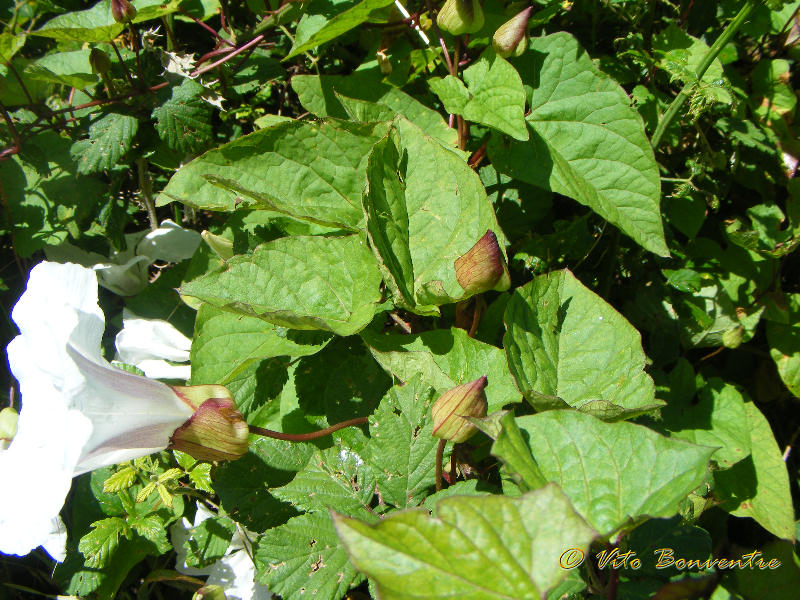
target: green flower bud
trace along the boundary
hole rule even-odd
[[[226,596],[222,587],[218,585],[206,585],[197,590],[191,600],[226,600]]]
[[[511,282],[507,267],[496,237],[493,231],[487,230],[483,237],[465,254],[454,261],[457,281],[466,292],[470,294],[482,293],[489,290],[504,291],[510,287]]]
[[[119,23],[126,23],[132,20],[136,16],[137,12],[131,3],[127,0],[111,0],[111,10],[114,20]]]
[[[734,349],[740,346],[743,340],[744,334],[744,328],[741,326],[737,326],[725,331],[722,335],[722,342],[724,347]]]
[[[89,60],[93,73],[102,74],[108,73],[111,67],[111,62],[107,54],[102,50],[95,47],[90,51]]]
[[[488,382],[486,375],[474,381],[457,386],[442,394],[432,407],[433,425],[433,435],[457,443],[463,442],[470,438],[478,429],[464,417],[482,418],[487,415],[488,405],[484,390]]]
[[[0,410],[0,450],[7,449],[16,433],[17,429],[18,414],[15,410],[9,407]]]
[[[242,415],[238,410],[229,391],[224,386],[214,385],[202,385],[200,386],[173,386],[173,390],[197,408],[194,414],[172,434],[169,448],[179,450],[188,454],[198,460],[209,461],[236,460],[248,452],[249,428]]]
[[[512,55],[519,56],[524,52],[527,46],[527,28],[530,15],[532,10],[532,6],[530,6],[499,27],[492,38],[492,45],[496,53],[500,56],[505,58]]]
[[[223,260],[227,260],[234,256],[233,247],[233,241],[221,236],[213,234],[207,231],[202,231],[201,236],[202,238],[213,251]]]
[[[440,28],[455,36],[477,32],[484,26],[484,15],[479,0],[447,0],[439,12],[437,18],[437,23]]]
[[[377,61],[381,72],[384,75],[388,75],[392,73],[393,67],[388,57],[383,50],[379,50],[376,54]]]

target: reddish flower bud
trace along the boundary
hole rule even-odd
[[[504,58],[512,55],[517,56],[521,55],[525,50],[527,46],[527,28],[530,15],[532,10],[532,6],[530,6],[499,27],[492,38],[492,45],[496,53]]]
[[[439,12],[437,18],[437,26],[455,36],[462,35],[468,33],[474,33],[480,30],[484,24],[484,15],[479,0],[447,0]]]
[[[95,47],[90,51],[89,60],[93,73],[102,74],[107,74],[111,67],[111,62],[107,54],[102,50]]]
[[[193,415],[172,434],[169,448],[182,451],[197,459],[206,461],[235,460],[244,455],[248,450],[249,428],[241,413],[237,409],[229,391],[222,386],[204,386],[174,387],[175,391],[196,406],[198,401],[205,397]],[[214,395],[221,397],[208,397]]]
[[[137,12],[129,0],[111,0],[111,10],[114,20],[119,23],[126,23],[132,20],[136,16]]]
[[[470,294],[482,293],[489,290],[504,291],[510,287],[510,278],[506,264],[498,243],[497,238],[493,231],[487,230],[483,237],[465,254],[454,261],[457,281],[466,292]]]
[[[488,382],[486,375],[473,381],[453,388],[442,394],[432,407],[432,414],[434,423],[433,435],[457,443],[463,442],[470,438],[478,429],[464,417],[482,418],[487,415],[488,405],[484,390]]]

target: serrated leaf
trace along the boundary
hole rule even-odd
[[[81,11],[68,12],[57,16],[49,20],[39,29],[31,32],[32,35],[48,37],[58,40],[83,43],[88,42],[106,42],[117,37],[125,26],[114,21],[110,7],[110,0],[102,0],[91,8]],[[132,22],[137,23],[157,18],[175,12],[179,4],[179,0],[136,0],[135,4],[137,13]]]
[[[159,483],[155,485],[158,494],[164,504],[171,509],[173,508],[173,499],[171,494],[169,490],[163,484]]]
[[[793,541],[795,537],[794,512],[787,468],[768,421],[752,401],[744,403],[750,432],[752,448],[750,457],[741,461],[728,470],[715,472],[716,487],[715,494],[725,501],[723,507],[736,516],[753,518],[768,531],[780,538]]]
[[[213,493],[213,489],[211,485],[210,471],[212,466],[211,463],[198,461],[189,455],[178,451],[174,451],[178,464],[187,471],[190,480],[195,488],[202,491]]]
[[[376,481],[374,472],[354,450],[338,440],[333,447],[317,451],[313,454],[304,468],[286,485],[270,491],[275,497],[287,502],[298,508],[308,512],[322,512],[327,514],[330,509],[350,515],[369,518],[368,508],[374,493]]]
[[[93,568],[103,568],[107,563],[119,544],[119,536],[126,531],[127,525],[123,518],[113,517],[92,523],[93,530],[82,537],[78,547],[79,551],[85,556],[86,565]]]
[[[225,555],[236,529],[235,523],[229,518],[216,516],[204,520],[189,530],[184,546],[186,550],[186,566],[200,568],[212,564],[220,558]]]
[[[470,338],[464,330],[453,328],[449,330],[434,330],[413,335],[381,335],[365,330],[361,335],[375,358],[385,370],[403,382],[408,382],[419,373],[422,382],[433,387],[440,393],[458,385],[474,380],[485,375],[488,379],[488,385],[485,391],[490,413],[507,404],[519,401],[520,395],[516,388],[503,353],[499,348]]]
[[[529,136],[525,120],[525,92],[519,75],[514,67],[492,50],[488,48],[476,62],[463,71],[463,82],[458,78],[449,75],[443,79],[431,78],[429,85],[442,101],[447,112],[461,115],[469,121],[484,124],[521,141],[527,141]]]
[[[357,124],[334,121],[322,122],[291,121],[252,133],[206,153],[177,171],[157,199],[159,207],[174,200],[202,209],[233,211],[238,201],[247,200],[250,204],[320,224],[355,230],[363,219],[360,201],[366,176],[365,171],[369,149],[386,132],[387,124]]]
[[[314,331],[302,331],[276,326],[259,318],[224,311],[203,303],[197,314],[191,352],[192,384],[216,383],[224,385],[252,364],[268,358],[287,356],[298,357],[313,354],[325,347],[332,337],[329,333]]]
[[[644,516],[669,517],[677,513],[680,502],[704,480],[712,449],[676,439],[667,438],[645,427],[625,422],[607,423],[576,410],[552,410],[534,415],[517,418],[517,425],[526,435],[533,456],[546,479],[559,485],[579,513],[602,535],[610,535],[631,520]]]
[[[77,164],[79,173],[88,174],[110,169],[115,166],[130,148],[138,130],[138,119],[132,116],[118,113],[108,113],[93,122],[89,128],[89,139],[76,141],[72,146],[70,152]]]
[[[176,468],[171,468],[166,471],[160,474],[157,480],[159,484],[163,484],[163,483],[177,479],[183,476],[184,472],[182,469]]]
[[[563,493],[551,485],[516,499],[498,496],[448,498],[438,502],[435,519],[425,510],[410,510],[396,513],[373,525],[335,515],[336,530],[346,547],[353,563],[377,583],[379,597],[383,600],[458,598],[466,600],[537,600],[567,576],[568,571],[560,567],[558,559],[566,549],[576,548],[583,552],[596,534],[574,510]]]
[[[268,530],[259,538],[255,555],[258,581],[268,586],[271,591],[280,595],[283,600],[303,600],[310,597],[321,600],[333,600],[341,598],[358,576],[335,532],[328,513],[308,513],[291,519],[284,525]]]
[[[323,330],[346,336],[357,332],[372,320],[380,301],[380,274],[364,241],[357,235],[339,237],[301,236],[282,238],[262,245],[251,255],[238,255],[227,261],[223,270],[213,272],[185,284],[180,289],[181,295],[193,297],[225,310],[258,317],[279,326],[304,330]]]
[[[456,154],[437,143],[406,119],[396,117],[388,140],[376,145],[368,163],[368,187],[363,200],[372,247],[386,274],[385,280],[403,306],[421,314],[438,314],[436,306],[462,299],[468,295],[456,280],[454,261],[469,251],[488,229],[496,234],[502,251],[505,241],[478,175]]]
[[[141,489],[137,494],[136,499],[136,503],[141,503],[145,501],[151,495],[153,491],[155,491],[157,486],[156,482],[150,482]]]
[[[132,518],[128,523],[138,534],[154,544],[159,554],[163,554],[173,548],[167,537],[166,527],[164,522],[158,515],[152,514],[147,514]]]
[[[540,276],[515,291],[507,306],[504,318],[507,330],[503,341],[511,371],[523,395],[536,407],[552,407],[560,399],[570,406],[608,420],[629,418],[660,407],[664,402],[655,399],[653,380],[644,372],[645,356],[641,346],[641,336],[625,319],[601,298],[585,287],[567,269]]]
[[[574,38],[565,32],[531,39],[527,53],[511,62],[517,69],[526,88],[531,109],[526,119],[530,132],[530,141],[507,143],[494,135],[489,146],[489,154],[492,162],[499,171],[546,189],[571,197],[590,208],[620,229],[643,247],[660,256],[668,256],[660,213],[660,181],[656,162],[641,119],[624,90],[610,77],[600,72]]]
[[[371,121],[375,115],[384,110],[390,111],[392,115],[402,115],[431,137],[437,139],[446,147],[455,147],[457,140],[457,133],[454,128],[450,128],[439,113],[426,106],[414,97],[391,85],[383,82],[381,77],[373,73],[358,71],[348,76],[332,75],[297,75],[291,78],[292,89],[296,92],[303,107],[319,117],[332,117],[344,119],[355,118],[356,107],[354,102],[372,103],[377,107],[369,110]]]
[[[751,436],[745,403],[741,393],[732,385],[724,383],[720,378],[710,378],[699,392],[698,403],[692,403],[690,397],[685,401],[671,401],[661,411],[661,420],[654,423],[655,429],[668,431],[671,436],[687,440],[700,445],[718,448],[711,457],[723,468],[729,468],[750,454],[751,448]]]
[[[161,104],[153,110],[152,115],[156,122],[156,130],[161,138],[173,149],[186,153],[191,152],[199,152],[210,143],[212,136],[211,116],[212,108],[203,98],[204,89],[202,85],[192,79],[184,78],[179,85],[170,87],[160,94]]]
[[[387,392],[370,420],[370,440],[365,451],[368,463],[376,471],[378,488],[384,501],[399,508],[418,506],[424,498],[428,489],[435,484],[435,458],[439,439],[432,435],[432,418],[430,409],[437,396],[435,390],[422,382],[418,376],[402,386],[394,386]]]
[[[371,11],[390,5],[393,0],[364,0],[331,17],[329,4],[324,15],[316,15],[310,12],[305,14],[298,25],[297,32],[292,48],[284,60],[286,60],[336,38],[369,19]]]
[[[114,493],[130,487],[134,483],[136,476],[136,471],[132,467],[127,466],[108,477],[103,484],[103,493]]]

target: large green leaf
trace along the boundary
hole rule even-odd
[[[448,112],[461,115],[469,121],[480,123],[494,128],[520,141],[527,141],[529,136],[524,117],[525,109],[525,94],[519,74],[507,61],[489,49],[482,54],[480,58],[463,72],[463,82],[459,78],[449,75],[442,79],[433,78],[429,82],[432,90],[439,96]]]
[[[156,122],[156,130],[161,138],[173,149],[184,153],[201,151],[210,143],[213,131],[211,124],[212,106],[203,99],[204,87],[192,79],[184,78],[180,84],[167,88],[160,93],[161,104],[154,109],[152,114]]]
[[[9,63],[15,54],[24,46],[26,39],[26,34],[15,34],[4,32],[0,34],[0,63]]]
[[[643,370],[645,363],[640,334],[612,307],[587,288],[568,269],[540,276],[515,291],[506,308],[504,345],[511,370],[523,395],[537,408],[547,408],[566,404],[608,420],[628,418],[656,408],[664,403],[655,399],[652,379]]]
[[[560,566],[558,557],[570,549],[586,550],[595,533],[575,511],[558,487],[550,485],[515,499],[500,496],[456,497],[443,499],[437,504],[436,517],[430,517],[427,510],[411,510],[396,513],[373,525],[335,515],[336,530],[346,547],[351,560],[359,570],[375,580],[380,598],[386,600],[457,598],[465,600],[537,600],[567,576],[568,571]]]
[[[530,131],[530,142],[505,141],[494,135],[489,151],[492,162],[498,170],[535,185],[572,197],[618,227],[643,247],[661,256],[668,256],[660,213],[660,181],[656,162],[641,119],[624,90],[610,77],[600,72],[574,38],[565,32],[532,39],[526,54],[510,61],[518,70],[526,89],[531,110],[526,118]]]
[[[289,520],[286,524],[267,531],[259,538],[255,555],[258,581],[266,585],[284,600],[304,600],[311,597],[317,600],[334,600],[342,598],[358,575],[336,535],[329,514],[317,512],[305,514]]]
[[[360,100],[376,107],[369,111],[374,114],[381,109],[404,116],[430,136],[441,141],[445,146],[454,147],[457,142],[457,131],[447,126],[440,113],[429,108],[412,96],[393,86],[382,82],[380,74],[369,72],[356,72],[348,76],[330,75],[297,75],[292,78],[291,85],[305,109],[320,117],[353,118],[352,105],[348,105],[348,100]]]
[[[82,11],[68,12],[50,19],[39,29],[30,34],[53,38],[60,41],[85,42],[104,42],[114,39],[121,33],[125,26],[116,22],[113,18],[110,6],[111,0],[102,0],[90,8]],[[176,12],[181,0],[135,0],[135,6],[137,13],[132,22],[137,23],[157,18]]]
[[[432,420],[430,409],[436,397],[435,390],[422,383],[418,376],[404,385],[392,387],[383,398],[378,408],[370,419],[370,441],[364,452],[368,462],[378,473],[377,485],[384,501],[400,508],[417,506],[424,498],[428,489],[434,485],[435,459],[439,439],[432,435]]]
[[[303,356],[316,353],[324,347],[332,337],[330,333],[292,330],[277,326],[258,318],[221,310],[204,303],[198,310],[191,350],[192,384],[216,383],[224,385],[252,364],[268,358],[280,356]]]
[[[453,328],[449,330],[434,330],[414,335],[377,335],[368,331],[361,332],[363,337],[373,355],[383,368],[403,382],[408,382],[419,373],[422,381],[441,392],[485,375],[489,381],[485,391],[490,412],[510,403],[519,401],[520,395],[514,384],[502,350],[471,338],[461,329]]]
[[[177,171],[157,199],[159,206],[174,200],[204,209],[232,211],[240,200],[247,200],[251,204],[324,225],[356,229],[363,218],[361,196],[366,179],[365,169],[370,148],[386,133],[387,125],[371,125],[332,121],[320,123],[293,121],[255,132],[210,151]]]
[[[467,252],[489,229],[496,233],[502,248],[503,240],[494,212],[478,175],[457,155],[433,140],[406,119],[398,116],[387,139],[375,146],[369,160],[367,172],[367,190],[364,195],[363,202],[371,245],[381,265],[386,283],[397,297],[397,302],[421,314],[438,314],[437,305],[461,299],[468,295],[456,279],[454,261]]]
[[[726,502],[723,506],[736,516],[743,517],[752,517],[768,531],[781,538],[794,541],[795,537],[794,510],[787,468],[768,421],[753,402],[746,402],[745,407],[752,445],[751,456],[737,463],[733,468],[715,473],[716,486],[715,493]]]
[[[344,335],[356,333],[370,322],[380,302],[380,274],[364,240],[357,235],[339,237],[305,236],[281,238],[258,247],[253,254],[236,256],[226,262],[224,267],[185,284],[179,289],[182,295],[196,298],[222,309],[257,317],[282,327],[304,330],[318,329]]]
[[[25,69],[23,75],[31,79],[72,87],[79,89],[96,84],[99,80],[99,76],[94,74],[89,62],[90,51],[87,49],[49,54],[29,64]]]
[[[559,485],[570,499],[578,512],[602,535],[610,535],[628,522],[642,516],[669,517],[677,513],[681,501],[704,481],[709,459],[714,449],[663,436],[645,427],[625,422],[606,423],[576,410],[552,410],[517,419],[517,425],[527,436],[532,454],[545,478]]]
[[[89,128],[89,138],[85,140],[79,140],[72,145],[70,152],[78,166],[78,172],[85,174],[93,173],[113,168],[131,147],[139,125],[138,119],[132,116],[113,112],[102,116],[92,123]]]
[[[297,33],[292,47],[286,59],[290,58],[334,39],[356,27],[368,19],[372,11],[392,4],[393,0],[364,0],[331,17],[327,14],[316,14],[306,13],[297,28]]]

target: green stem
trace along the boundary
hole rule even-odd
[[[341,422],[319,431],[302,434],[290,434],[275,431],[250,425],[249,427],[250,433],[281,440],[292,441],[308,441],[322,437],[346,427],[359,425],[367,423],[368,417],[361,417]]]
[[[711,64],[731,38],[746,21],[753,9],[759,4],[761,0],[748,0],[743,7],[709,49],[696,70],[696,82],[687,82],[669,106],[667,111],[659,122],[651,140],[652,147],[656,149],[659,145],[667,128],[678,114],[683,104],[689,97],[694,87],[702,78]]]
[[[147,160],[143,157],[138,157],[137,162],[140,189],[144,203],[146,207],[152,231],[158,229],[158,220],[152,195],[152,183],[148,171]]]

